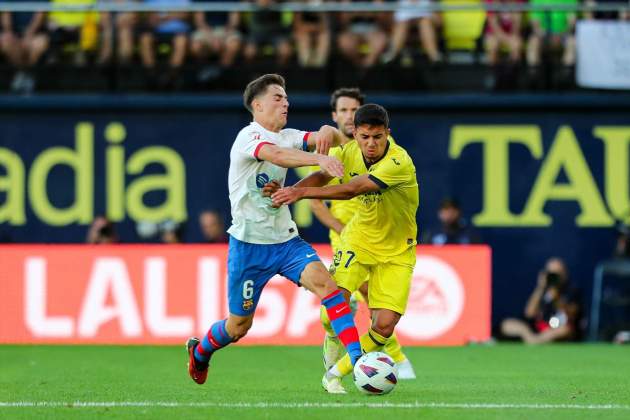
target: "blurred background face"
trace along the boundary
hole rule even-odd
[[[222,237],[224,227],[222,221],[217,213],[208,211],[201,213],[199,220],[200,225],[203,236],[207,239],[213,239],[217,238]]]
[[[353,137],[354,125],[353,121],[356,110],[360,107],[359,101],[353,98],[341,96],[336,100],[336,110],[332,112],[332,120],[336,123],[338,128],[346,137],[351,138]]]
[[[263,121],[271,125],[275,129],[280,130],[287,124],[288,112],[288,108],[289,104],[285,90],[280,85],[270,85],[265,93],[256,98],[253,102],[253,107],[259,118]]]
[[[545,266],[545,270],[549,273],[554,273],[558,275],[562,280],[566,281],[568,277],[568,272],[566,266],[562,260],[558,258],[552,258],[547,261]]]
[[[358,143],[364,157],[370,162],[375,162],[383,156],[388,142],[388,129],[383,126],[379,126],[361,125],[355,129],[354,136],[355,139]]]
[[[438,210],[438,216],[443,225],[453,225],[457,223],[461,217],[461,213],[459,209],[455,207],[451,206],[447,206],[442,208]]]

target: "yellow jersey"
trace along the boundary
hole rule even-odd
[[[415,167],[411,158],[403,148],[389,140],[383,157],[368,167],[356,140],[345,144],[339,157],[345,168],[345,173],[341,182],[346,183],[356,176],[368,174],[371,180],[382,188],[378,191],[368,193],[352,198],[357,209],[342,232],[341,239],[344,248],[352,249],[357,248],[370,255],[378,261],[385,261],[404,252],[416,244],[417,231],[416,216],[419,200],[419,193]]]
[[[331,200],[329,207],[331,214],[343,224],[347,225],[353,216],[359,209],[359,204],[356,198],[348,200]],[[331,229],[329,231],[329,237],[331,245],[333,249],[333,253],[337,252],[340,242],[340,235],[335,230]],[[337,157],[340,161],[343,148],[355,140],[351,139],[343,145],[333,147],[329,149],[328,155],[330,156]],[[341,182],[341,178],[334,178],[326,185],[339,185]],[[388,135],[388,139],[391,143],[395,143],[394,139]],[[313,171],[319,170],[319,167],[313,167]]]
[[[331,200],[330,205],[330,211],[333,216],[346,226],[358,209],[358,202],[355,196],[355,198],[348,200]],[[329,237],[334,253],[337,249],[340,241],[340,235],[335,230],[331,229],[329,231]],[[341,160],[341,155],[345,146],[354,141],[353,139],[351,141],[342,146],[333,147],[329,151],[329,156],[334,156]],[[326,185],[339,185],[341,182],[341,178],[334,178]]]
[[[95,12],[83,12],[61,11],[54,11],[49,13],[48,19],[55,28],[59,27],[63,28],[68,27],[79,27],[85,24],[88,17],[92,18],[94,23],[99,23],[99,14]],[[52,0],[53,5],[66,6],[88,6],[97,4],[97,0]]]

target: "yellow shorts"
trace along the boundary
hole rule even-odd
[[[368,294],[369,308],[374,309],[389,309],[402,315],[406,309],[416,258],[415,246],[397,256],[389,258],[386,262],[380,262],[364,251],[357,249],[348,249],[343,246],[335,254],[333,263],[335,270],[333,276],[338,286],[351,292],[355,292],[367,280],[369,281]]]

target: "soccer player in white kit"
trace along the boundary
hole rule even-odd
[[[230,166],[228,178],[233,224],[227,231],[230,235],[228,257],[228,292],[229,318],[215,322],[201,340],[193,336],[187,341],[189,375],[197,384],[203,384],[207,377],[209,361],[215,351],[244,337],[252,325],[255,311],[262,289],[274,275],[279,274],[317,294],[326,308],[334,330],[350,355],[353,363],[362,355],[359,339],[350,308],[325,267],[312,247],[299,237],[297,228],[287,206],[273,207],[267,189],[270,184],[284,185],[287,168],[316,165],[332,176],[343,177],[343,167],[337,158],[327,156],[329,147],[338,144],[342,134],[331,126],[322,126],[318,132],[307,132],[291,129],[283,129],[287,122],[288,102],[283,78],[275,74],[267,74],[249,83],[244,93],[244,105],[253,114],[253,122],[239,132],[230,153]],[[308,153],[314,148],[319,153]]]

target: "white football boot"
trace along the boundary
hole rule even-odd
[[[329,393],[334,394],[345,394],[346,392],[342,384],[341,379],[343,378],[328,373],[327,371],[322,378],[322,385],[325,390]]]
[[[410,360],[405,358],[402,362],[396,364],[398,371],[398,379],[405,380],[416,379],[416,375]]]

